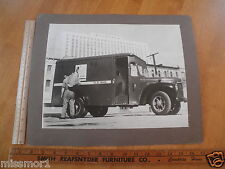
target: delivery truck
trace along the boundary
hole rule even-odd
[[[121,54],[116,54],[78,58],[71,58],[58,60],[56,63],[52,97],[52,106],[62,106],[62,98],[61,94],[62,88],[62,83],[65,77],[70,75],[76,69],[79,67],[79,72],[80,83],[74,87],[75,97],[75,101],[74,105],[75,109],[75,115],[69,117],[76,118],[84,117],[89,112],[94,117],[102,117],[106,115],[109,107],[115,107],[117,106],[130,108],[141,105],[150,105],[150,111],[153,111],[157,115],[173,115],[178,113],[181,107],[181,102],[188,101],[184,96],[183,88],[181,79],[173,77],[151,77],[149,71],[148,71],[146,62],[134,54],[123,53]],[[68,114],[70,115],[68,105]]]

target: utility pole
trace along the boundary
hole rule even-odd
[[[155,70],[155,74],[157,75],[157,71],[156,64],[155,55],[160,54],[158,52],[156,53],[151,54],[148,56],[146,57],[151,57],[152,56]]]

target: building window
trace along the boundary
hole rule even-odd
[[[164,71],[164,76],[167,77],[167,73],[168,72]]]
[[[178,79],[178,72],[176,72],[176,76]]]
[[[170,76],[173,77],[173,73],[174,72],[170,71]]]
[[[50,72],[52,67],[52,65],[48,65],[47,68],[47,72]]]
[[[152,70],[152,77],[156,76],[155,75],[154,70]]]
[[[162,71],[158,70],[158,76],[161,77],[161,72]]]

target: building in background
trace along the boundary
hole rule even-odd
[[[51,102],[53,86],[53,83],[55,71],[56,61],[58,60],[46,58],[45,65],[45,71],[44,82],[43,86],[44,88],[43,92],[44,91],[43,95],[44,103],[49,103]]]
[[[155,72],[155,66],[152,64],[147,64],[147,68],[149,73],[150,73],[150,77],[174,77],[181,78],[181,74],[180,69],[177,65],[177,67],[167,66],[161,65],[163,64],[156,65],[156,71],[158,72]]]
[[[145,60],[146,56],[148,56],[150,52],[148,45],[145,43],[140,42],[130,41],[123,39],[120,37],[112,35],[101,34],[97,33],[83,34],[77,33],[65,32],[64,34],[66,42],[65,43],[65,57],[76,57],[74,58],[86,57],[104,55],[112,54],[125,53],[132,53],[138,56],[144,60]]]
[[[184,68],[180,68],[179,66],[173,67],[175,66],[171,66],[161,65],[163,64],[156,65],[156,69],[157,73],[155,71],[155,66],[152,64],[147,64],[148,74],[149,72],[149,77],[169,77],[169,78],[171,77],[180,78],[182,82],[184,87],[186,87],[186,73]]]

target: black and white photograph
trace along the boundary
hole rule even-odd
[[[49,24],[48,38],[47,43],[43,89],[42,128],[61,129],[129,129],[152,128],[174,128],[189,127],[189,119],[187,89],[185,66],[182,37],[180,25],[170,24],[158,25],[150,24]]]

